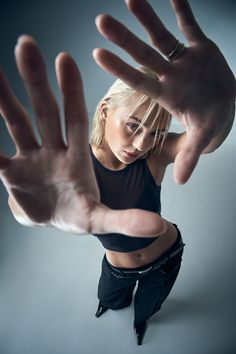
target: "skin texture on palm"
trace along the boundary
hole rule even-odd
[[[172,62],[165,59],[163,55],[168,55],[175,48],[177,40],[166,28],[146,0],[126,0],[129,9],[143,25],[156,50],[137,37],[118,21],[106,14],[98,16],[96,20],[97,28],[103,36],[125,50],[136,62],[153,70],[156,74],[158,80],[154,80],[125,62],[119,57],[104,49],[95,49],[93,53],[95,60],[103,69],[116,76],[137,90],[157,99],[160,105],[176,117],[186,129],[186,137],[185,142],[175,159],[174,168],[174,177],[177,183],[185,183],[190,177],[203,151],[207,149],[212,151],[222,144],[232,127],[235,111],[235,97],[236,91],[235,78],[219,48],[209,39],[205,35],[200,28],[193,15],[187,0],[172,0],[171,4],[176,15],[179,28],[186,38],[189,44],[180,57]]]
[[[166,228],[166,222],[157,214],[136,209],[118,210],[112,210],[100,203],[100,195],[95,176],[89,150],[88,139],[88,121],[81,77],[78,69],[73,59],[66,53],[59,54],[56,59],[56,75],[61,92],[64,106],[64,115],[66,131],[66,142],[62,139],[62,134],[58,106],[47,79],[46,69],[40,52],[34,39],[29,36],[21,36],[15,50],[16,63],[34,110],[39,134],[43,143],[39,144],[34,134],[28,113],[14,95],[3,72],[0,73],[0,110],[16,148],[16,155],[10,158],[2,154],[0,156],[0,177],[9,194],[9,205],[16,219],[24,225],[52,226],[62,230],[79,234],[116,232],[132,236],[155,236],[164,232]]]

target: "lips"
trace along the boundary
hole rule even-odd
[[[131,158],[135,158],[139,155],[132,153],[128,152],[124,150],[125,154],[129,157]]]

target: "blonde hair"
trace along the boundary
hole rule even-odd
[[[139,127],[144,125],[148,118],[152,118],[152,123],[149,132],[158,119],[158,125],[156,131],[152,148],[149,152],[142,156],[142,158],[147,158],[152,152],[160,153],[166,136],[167,136],[171,121],[171,114],[158,104],[157,99],[150,97],[135,90],[119,79],[118,78],[99,102],[96,108],[93,119],[90,137],[90,143],[99,149],[103,148],[104,135],[105,131],[104,124],[100,117],[100,106],[103,101],[107,102],[108,107],[113,109],[117,108],[122,104],[127,103],[134,95],[138,96],[138,100],[131,112],[130,115],[142,105],[147,104],[147,109],[140,123]],[[150,70],[144,67],[140,67],[139,70],[157,81],[156,75]],[[160,131],[165,131],[161,135]]]

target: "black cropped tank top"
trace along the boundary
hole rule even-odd
[[[147,164],[146,159],[139,159],[128,165],[123,170],[111,170],[102,165],[94,155],[90,145],[90,149],[95,173],[101,197],[101,203],[113,209],[118,209],[137,208],[155,212],[160,214],[161,210],[160,193],[162,187],[157,185],[151,173]],[[155,241],[158,237],[131,237],[121,234],[113,233],[111,234],[94,234],[100,241],[103,245],[105,249],[121,252],[129,252],[147,247],[149,245]]]

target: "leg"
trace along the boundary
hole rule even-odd
[[[133,291],[136,284],[136,280],[134,279],[118,278],[112,274],[108,264],[105,255],[102,262],[102,273],[99,280],[98,291],[98,299],[100,300],[99,304],[101,309],[101,305],[108,308],[115,310],[121,309],[127,307],[131,304]]]
[[[134,306],[135,312],[135,324],[138,324],[148,320],[153,314],[160,310],[162,304],[165,300],[169,294],[175,282],[179,272],[182,258],[182,251],[172,259],[158,269],[140,279],[135,297],[135,302]]]
[[[153,314],[160,310],[162,304],[169,294],[175,282],[179,272],[182,258],[182,251],[170,260],[159,268],[148,275],[140,279],[137,290],[135,296],[134,308],[135,312],[134,324],[134,328],[138,345],[141,345],[147,327],[146,322]]]

